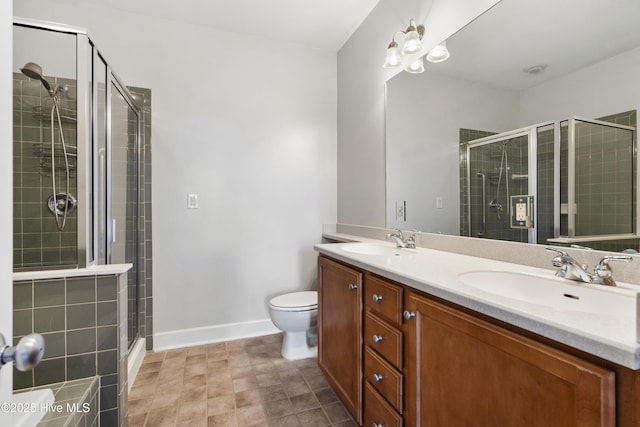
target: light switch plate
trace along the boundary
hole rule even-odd
[[[187,203],[187,208],[190,209],[198,209],[198,194],[188,194]]]

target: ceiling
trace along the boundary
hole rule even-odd
[[[571,72],[633,48],[640,46],[640,32],[637,27],[640,20],[640,2],[636,0],[544,0],[504,0],[446,41],[452,58],[440,64],[431,64],[427,70],[446,74],[496,87],[520,90],[537,85],[545,81]],[[548,65],[545,71],[536,75],[524,73],[524,69],[539,64]]]
[[[290,0],[189,0],[170,1],[164,0],[83,0],[84,4],[91,3],[120,10],[205,26],[225,31],[241,32],[259,37],[338,51],[380,0],[330,0],[312,1]]]

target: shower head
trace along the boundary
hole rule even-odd
[[[21,72],[30,78],[36,80],[40,80],[43,85],[47,91],[51,94],[53,92],[50,85],[44,77],[42,69],[38,64],[31,62],[27,62],[22,69],[21,67]]]

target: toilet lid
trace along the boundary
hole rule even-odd
[[[317,291],[306,291],[304,292],[298,292],[285,294],[275,297],[270,300],[270,305],[277,308],[288,309],[291,311],[296,310],[312,309],[317,307]]]

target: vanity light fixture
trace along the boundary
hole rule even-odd
[[[402,64],[403,55],[410,55],[419,52],[422,48],[422,42],[421,42],[425,29],[423,25],[416,25],[415,21],[411,18],[409,26],[405,31],[399,31],[395,33],[390,44],[388,46],[385,62],[383,66],[386,68],[391,68],[401,66]],[[402,50],[401,51],[395,39],[398,34],[404,34]],[[420,72],[424,71],[424,67],[422,64],[422,71],[412,71],[415,72]],[[413,68],[413,63],[406,69]]]
[[[434,63],[442,62],[446,60],[451,56],[446,46],[446,40],[436,46],[428,52],[427,57],[427,61]]]

